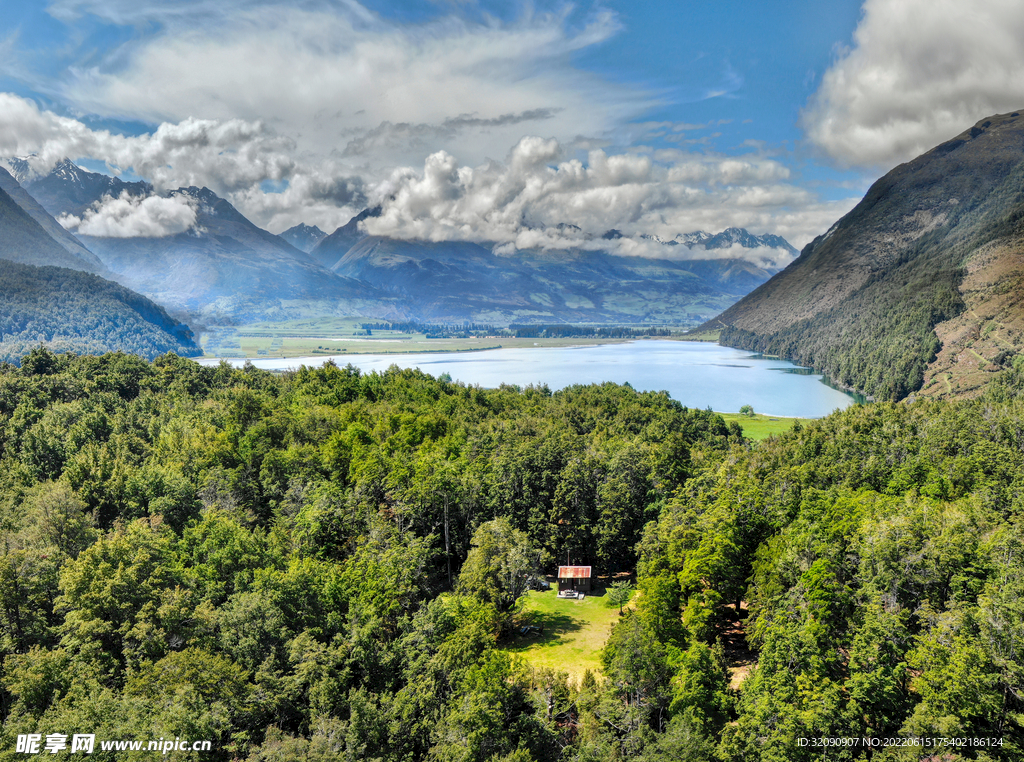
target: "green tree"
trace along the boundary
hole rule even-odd
[[[606,591],[606,596],[608,603],[614,606],[618,606],[620,616],[622,613],[623,607],[630,599],[632,595],[633,589],[632,583],[627,580],[621,580],[613,583]]]
[[[472,547],[460,573],[456,590],[460,593],[474,596],[481,600],[492,603],[503,616],[503,626],[509,626],[523,596],[539,573],[541,552],[532,546],[526,533],[513,528],[506,518],[498,518],[481,525],[473,535]]]

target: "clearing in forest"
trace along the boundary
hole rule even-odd
[[[516,634],[506,648],[510,652],[519,654],[534,668],[548,668],[569,673],[571,679],[577,682],[588,668],[598,676],[601,672],[600,652],[608,638],[611,627],[619,618],[619,607],[608,604],[604,588],[595,584],[594,594],[588,594],[582,601],[558,598],[555,589],[540,592],[532,591],[527,595],[523,611],[529,615],[533,625],[542,629],[542,634],[524,636]]]
[[[734,421],[738,423],[743,431],[744,436],[752,440],[758,441],[772,435],[785,433],[792,429],[796,422],[803,420],[798,418],[775,416],[760,414],[749,416],[737,413],[719,413],[727,423]]]

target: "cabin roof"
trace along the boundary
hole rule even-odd
[[[558,579],[583,578],[591,578],[591,566],[558,566]]]

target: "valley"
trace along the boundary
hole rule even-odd
[[[518,337],[505,328],[469,331],[472,335],[436,335],[423,327],[416,332],[404,326],[394,329],[367,326],[381,326],[378,321],[360,317],[338,318],[321,318],[252,323],[244,326],[210,326],[200,336],[200,343],[207,355],[226,358],[291,357],[346,354],[406,354],[410,353],[475,351],[498,348],[547,348],[612,344],[635,340],[627,337],[553,336]],[[686,338],[686,328],[679,326],[658,327],[670,335],[661,338]],[[459,334],[458,326],[453,326],[456,330],[448,333]]]
[[[0,26],[0,759],[202,762],[1022,762],[1024,758],[1024,108],[1024,3],[1008,1],[840,0],[824,3],[726,3],[396,0],[51,0],[5,3]]]

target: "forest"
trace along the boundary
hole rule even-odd
[[[231,366],[204,367],[169,353],[149,362],[130,355],[76,356],[36,348],[17,367],[0,367],[0,759],[17,759],[16,738],[28,733],[95,733],[98,738],[211,738],[212,752],[174,751],[168,759],[536,762],[610,760],[1020,759],[1024,742],[1024,408],[1021,376],[1010,372],[976,401],[861,405],[755,444],[710,411],[687,409],[665,395],[614,385],[481,389],[399,368],[368,374],[331,364],[280,375]],[[505,648],[527,587],[567,555],[601,574],[635,571],[638,595],[614,625],[600,658],[604,669],[578,680],[532,667]],[[814,747],[800,738],[982,738],[985,745]],[[739,627],[755,658],[745,679],[736,685],[733,640]],[[94,758],[119,758],[97,747]]]
[[[94,274],[61,267],[26,265],[0,259],[0,293],[4,294],[0,307],[0,362],[18,363],[21,357],[33,348],[41,344],[56,352],[102,353],[117,350],[135,353],[151,359],[170,351],[187,357],[202,354],[189,327],[170,317],[163,308],[139,294]]]

